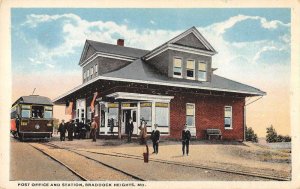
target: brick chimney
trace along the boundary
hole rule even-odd
[[[118,39],[117,41],[117,45],[120,46],[124,46],[124,39]]]

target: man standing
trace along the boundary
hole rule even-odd
[[[133,131],[133,127],[134,127],[132,118],[129,119],[128,130],[128,142],[131,142],[131,139]]]
[[[73,140],[74,124],[74,120],[70,120],[70,122],[68,122],[67,126],[68,136],[68,140],[71,141]]]
[[[95,118],[93,118],[93,122],[91,124],[91,133],[92,141],[95,142],[96,142],[96,132],[98,128],[98,124],[96,123]]]
[[[108,120],[108,127],[109,125],[111,135],[115,136],[114,135],[114,131],[113,133],[114,127],[114,119],[112,118]]]
[[[59,133],[60,131],[60,139],[61,141],[65,141],[65,135],[66,129],[66,125],[64,121],[64,119],[63,119],[59,126],[58,131]]]
[[[189,144],[191,136],[191,134],[187,127],[187,124],[185,124],[185,127],[183,131],[182,132],[182,147],[183,157],[185,154],[185,146],[186,148],[186,153],[188,157],[189,151]]]
[[[147,136],[147,126],[145,120],[142,120],[140,127],[139,126],[140,132],[140,144],[147,144],[146,138]]]
[[[159,141],[160,137],[160,132],[161,131],[157,130],[157,126],[159,125],[155,124],[154,127],[155,127],[151,134],[151,139],[153,143],[153,149],[155,150],[152,152],[158,154]]]

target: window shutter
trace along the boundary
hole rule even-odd
[[[181,67],[182,65],[182,60],[178,58],[175,58],[174,61],[174,67]]]
[[[195,69],[195,62],[192,60],[188,60],[187,63],[187,69]]]
[[[206,63],[202,62],[199,63],[199,69],[198,67],[199,71],[206,71]]]

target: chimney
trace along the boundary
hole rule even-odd
[[[117,45],[120,46],[124,46],[124,39],[118,39],[117,41]]]

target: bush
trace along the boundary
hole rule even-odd
[[[283,139],[284,142],[291,142],[291,137],[287,135],[288,136],[284,136]]]
[[[266,137],[266,141],[269,143],[277,142],[277,133],[275,129],[274,129],[272,125],[271,126],[267,128],[267,132],[265,133],[267,133]]]
[[[267,133],[266,140],[268,143],[277,142],[291,142],[291,137],[287,135],[285,136],[281,135],[277,135],[277,133],[275,129],[274,129],[272,125],[268,128],[267,129]]]
[[[257,134],[255,134],[253,129],[251,127],[247,128],[246,126],[246,141],[258,142]]]

